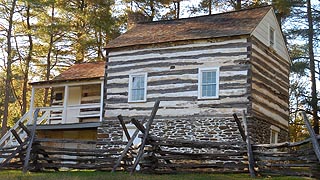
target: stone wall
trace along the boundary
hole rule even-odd
[[[278,142],[285,142],[289,141],[289,134],[288,130],[280,129],[279,135],[278,138]]]
[[[155,119],[154,124],[152,128],[151,134],[162,138],[171,139],[199,140],[202,141],[241,141],[241,137],[237,127],[236,123],[233,119],[229,118],[219,119],[211,118],[207,118],[201,117],[203,118],[190,117],[192,118],[160,119]]]
[[[122,147],[122,145],[123,131],[118,120],[109,120],[107,121],[103,121],[103,122],[99,128],[98,126],[98,130],[97,141],[98,141],[97,148],[100,149],[108,149],[118,147]]]
[[[250,136],[251,136],[254,143],[261,143],[266,144],[270,143],[271,128],[272,124],[263,120],[257,118],[253,118],[252,117],[248,118],[248,125]],[[278,134],[278,142],[283,142],[288,141],[289,137],[288,136],[288,130],[282,129],[280,127],[280,131]]]
[[[196,117],[189,118],[183,118],[161,119],[154,119],[150,134],[154,136],[169,139],[199,140],[202,141],[242,141],[237,125],[233,118],[222,118],[218,119],[214,118]],[[98,135],[97,139],[101,144],[105,144],[108,142],[113,142],[122,141],[123,132],[118,120],[107,120],[103,122],[102,126],[98,128]],[[125,123],[129,123],[127,119]]]
[[[183,118],[159,119],[155,118],[150,132],[150,134],[157,137],[168,139],[200,140],[201,141],[216,141],[220,142],[222,141],[229,142],[242,141],[242,139],[236,123],[233,117],[219,118],[193,117],[188,118],[184,116]],[[98,128],[98,136],[97,138],[100,143],[105,145],[98,146],[98,148],[106,148],[115,147],[116,142],[122,142],[123,136],[123,131],[118,120],[105,120],[102,125],[102,126]],[[260,119],[249,117],[248,120],[248,125],[250,136],[254,143],[270,143],[271,127],[272,124]],[[283,142],[288,141],[288,131],[281,128],[278,134],[278,142]],[[129,123],[129,119],[125,119],[125,123]],[[111,144],[111,146],[106,147],[106,144]]]

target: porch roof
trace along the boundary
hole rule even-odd
[[[55,84],[65,82],[77,81],[98,80],[103,78],[105,73],[105,66],[106,62],[102,61],[103,62],[93,62],[87,63],[75,64],[68,69],[64,71],[60,74],[51,80],[47,81],[43,81],[33,82],[29,83],[32,85],[36,85]]]

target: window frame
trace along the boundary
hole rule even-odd
[[[218,99],[219,97],[219,87],[220,71],[220,67],[209,67],[207,68],[199,68],[198,71],[198,99]],[[206,72],[204,71],[215,71],[216,73],[216,87],[215,92],[216,90],[216,95],[214,96],[203,96],[202,93],[202,72]]]
[[[275,48],[275,43],[276,45],[275,41],[276,43],[276,33],[275,28],[273,28],[270,24],[269,26],[269,33],[268,31],[269,38],[268,36],[269,42],[269,46]],[[272,33],[273,35],[272,36],[274,37],[271,37],[271,35]]]
[[[128,102],[146,102],[147,98],[146,99],[147,93],[147,73],[136,73],[134,74],[129,74],[128,96]],[[138,77],[136,76],[144,76],[144,98],[141,100],[132,100],[132,81],[134,77]]]
[[[279,141],[279,136],[280,128],[277,127],[273,125],[271,125],[270,130],[270,144],[277,144]],[[273,136],[272,136],[274,133],[274,143],[273,140]]]

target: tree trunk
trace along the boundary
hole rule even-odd
[[[176,19],[179,19],[180,17],[180,0],[178,0],[177,3],[177,10]]]
[[[28,1],[27,4],[27,10],[26,8],[27,16],[26,21],[27,25],[28,35],[29,47],[29,51],[26,59],[24,71],[23,85],[22,96],[22,105],[21,116],[25,114],[26,113],[27,105],[27,97],[28,87],[29,73],[30,63],[32,59],[33,47],[33,41],[31,32],[30,17],[30,5]]]
[[[53,37],[54,35],[52,31],[50,35],[50,39],[49,46],[47,55],[46,72],[45,79],[46,81],[50,80],[51,68],[51,56],[53,45]],[[43,106],[47,106],[49,104],[48,100],[49,92],[49,88],[45,88],[43,103]],[[51,25],[53,25],[54,21],[55,5],[53,1],[52,5],[51,14]]]
[[[86,31],[85,33],[86,23],[85,19],[79,18],[75,21],[77,21],[77,38],[76,57],[76,63],[80,63],[84,62],[85,57],[85,53],[86,49],[84,41],[86,41],[82,38],[84,38]],[[81,0],[78,8],[79,8],[80,14],[81,12],[83,16],[84,15],[86,14],[85,10],[86,6],[85,0]]]
[[[7,123],[9,111],[9,100],[11,92],[11,86],[12,72],[11,67],[13,59],[12,54],[12,46],[11,41],[12,33],[13,21],[13,17],[15,9],[16,4],[16,0],[13,0],[11,5],[9,17],[8,22],[8,28],[6,37],[7,41],[7,59],[6,68],[7,68],[6,72],[5,89],[4,109],[4,113],[3,114],[4,116],[2,122],[2,128],[1,135],[3,136],[7,131]]]
[[[319,134],[319,122],[317,114],[317,104],[318,102],[316,88],[315,66],[314,52],[313,47],[314,49],[313,39],[314,35],[313,24],[313,19],[311,5],[311,0],[307,0],[307,8],[308,28],[308,46],[310,62],[311,83],[311,97],[312,97],[311,102],[313,121],[313,127],[316,134]]]
[[[213,14],[212,13],[212,0],[209,0],[208,8],[209,10],[209,15]]]
[[[236,0],[236,5],[235,10],[240,10],[241,8],[241,0]]]
[[[156,14],[155,9],[154,5],[155,7],[154,0],[150,0],[150,6],[151,14],[149,18],[151,18],[148,20],[153,21],[153,20],[155,16],[155,12]]]

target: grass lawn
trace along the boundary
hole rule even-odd
[[[191,174],[183,174],[163,175],[145,174],[135,173],[132,177],[129,173],[121,172],[112,173],[110,172],[105,172],[83,171],[79,171],[57,172],[49,172],[33,173],[31,172],[24,174],[20,171],[13,170],[15,171],[3,170],[5,171],[0,171],[0,180],[105,180],[165,180],[239,180],[237,179],[244,180],[251,179],[248,174],[195,174],[197,173]],[[280,176],[270,177],[256,178],[259,179],[284,180],[294,180],[309,179],[311,178],[293,177],[286,176],[278,177]]]

